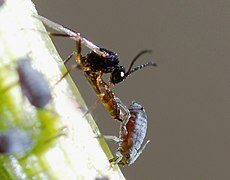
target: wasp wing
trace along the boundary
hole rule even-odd
[[[81,41],[81,43],[97,54],[104,57],[106,57],[109,55],[105,52],[101,51],[99,47],[94,44],[90,41],[80,35],[81,34],[70,29],[52,21],[42,16],[38,15],[33,15],[33,16],[41,21],[46,25],[51,28],[59,32],[63,33],[67,35],[72,39],[76,41],[82,40]]]

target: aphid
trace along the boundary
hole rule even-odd
[[[29,151],[33,146],[34,142],[31,136],[25,131],[21,129],[17,128],[11,128],[6,131],[0,132],[0,154],[9,154],[18,155],[22,155]]]
[[[146,53],[150,53],[152,51],[150,50],[146,50],[142,51],[136,55],[136,56],[132,61],[130,66],[127,72],[126,72],[124,67],[119,65],[119,59],[117,54],[116,53],[103,48],[100,48],[88,40],[83,37],[78,33],[68,28],[54,22],[44,17],[37,15],[33,15],[40,20],[45,24],[51,28],[65,34],[55,33],[49,33],[50,35],[57,36],[68,37],[78,42],[81,41],[81,43],[87,47],[92,51],[86,55],[87,56],[81,58],[81,62],[76,62],[79,64],[84,64],[85,72],[88,68],[88,71],[99,72],[102,74],[105,73],[111,73],[110,80],[111,84],[116,84],[122,81],[134,72],[148,66],[156,66],[156,63],[152,62],[149,62],[145,64],[140,65],[135,68],[132,69],[133,66],[136,60],[142,55]],[[70,56],[68,59],[72,58]]]
[[[131,115],[126,125],[127,133],[128,134],[123,134],[122,125],[119,134],[119,138],[115,136],[103,136],[108,140],[112,140],[118,143],[119,147],[116,152],[114,158],[109,161],[114,164],[118,164],[123,166],[125,165],[129,165],[133,164],[143,151],[148,143],[151,141],[149,140],[141,147],[142,144],[144,140],[147,130],[147,115],[142,105],[135,101],[133,101],[129,107],[129,111]]]
[[[42,74],[33,68],[31,64],[30,59],[26,58],[23,58],[17,61],[17,68],[19,79],[19,83],[21,87],[23,93],[28,99],[30,103],[34,106],[38,108],[43,108],[48,104],[52,97],[51,95],[51,91],[48,83],[45,79]]]
[[[0,0],[0,6],[2,6],[5,2],[5,0]]]

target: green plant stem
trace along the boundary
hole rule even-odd
[[[0,179],[50,179],[54,180],[73,179],[94,179],[97,177],[107,177],[110,179],[125,179],[117,166],[111,167],[108,159],[112,157],[108,147],[104,140],[96,138],[100,133],[90,114],[85,117],[82,117],[87,110],[83,101],[73,81],[68,77],[64,79],[57,85],[54,85],[66,70],[50,39],[47,34],[39,32],[45,30],[42,24],[35,18],[31,16],[36,13],[34,5],[30,0],[6,0],[0,7],[0,91],[18,81],[18,75],[16,69],[16,61],[23,57],[28,56],[32,58],[33,67],[43,73],[46,78],[49,82],[52,92],[53,99],[43,110],[39,110],[32,106],[22,94],[19,84],[14,85],[5,92],[0,94],[0,130],[7,129],[11,127],[18,127],[24,129],[33,137],[35,144],[31,151],[21,157],[14,155],[0,155]]]

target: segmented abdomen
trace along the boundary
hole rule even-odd
[[[120,147],[124,150],[122,151],[127,151],[131,149],[135,149],[137,151],[139,150],[144,140],[147,130],[147,114],[142,106],[137,102],[133,101],[131,105],[130,105],[128,109],[129,109],[131,116],[126,126],[128,134],[123,134],[121,130],[120,134],[120,138],[124,139],[122,140],[124,141],[120,143]]]

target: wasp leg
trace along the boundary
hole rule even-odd
[[[63,61],[64,65],[65,64],[74,56],[76,52],[74,51],[64,60]]]
[[[82,117],[83,118],[87,116],[85,115],[87,115],[95,109],[96,109],[97,105],[100,103],[100,99],[97,99],[95,103],[90,107],[88,109],[84,114]]]
[[[76,41],[77,51],[76,53],[75,51],[70,54],[64,61],[64,65],[65,64],[75,55],[76,55],[76,64],[72,65],[67,71],[58,81],[55,85],[56,85],[63,79],[72,71],[77,68],[79,69],[85,70],[87,70],[83,68],[85,67],[82,67],[81,60],[82,56],[81,58],[81,41],[80,39],[77,43]]]
[[[64,37],[72,37],[70,35],[66,34],[59,33],[49,32],[45,32],[44,30],[44,33],[46,33],[50,36]]]
[[[127,130],[126,126],[131,116],[130,112],[128,108],[126,106],[119,98],[115,97],[116,101],[119,105],[124,111],[125,113],[121,115],[123,119],[124,116],[125,118],[122,122],[121,129],[122,133],[126,135],[128,133]]]
[[[76,42],[77,53],[76,51],[76,60],[77,64],[81,64],[81,52],[82,50],[81,45],[81,41],[80,38],[78,42]]]
[[[67,71],[68,72],[65,72],[61,78],[55,83],[55,86],[61,82],[67,75],[75,69],[78,68],[78,64],[75,64],[71,66]]]

